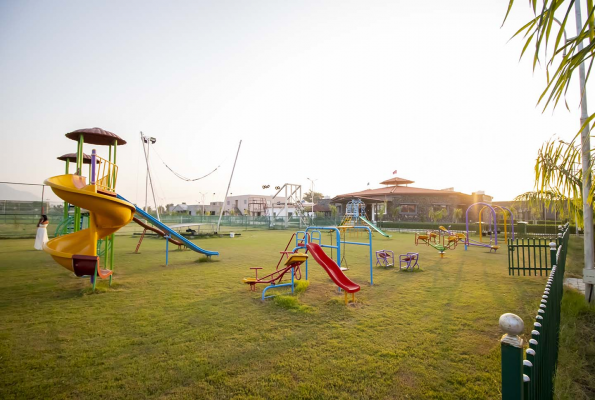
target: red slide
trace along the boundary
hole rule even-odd
[[[348,293],[354,293],[360,291],[360,286],[352,281],[342,272],[340,268],[323,250],[321,246],[315,243],[309,243],[306,247],[316,261],[320,264],[337,286],[338,286]]]

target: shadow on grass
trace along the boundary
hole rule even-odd
[[[221,261],[218,259],[213,259],[212,257],[204,256],[202,257],[201,257],[194,262],[199,263],[216,263]]]
[[[106,293],[114,291],[120,291],[126,288],[126,285],[121,284],[113,281],[111,286],[106,282],[98,282],[94,291],[91,285],[80,290],[79,294],[80,296],[97,295]]]

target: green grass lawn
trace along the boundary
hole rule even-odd
[[[261,275],[273,270],[291,234],[287,231],[248,231],[235,238],[212,238],[199,241],[199,246],[222,253],[214,262],[199,262],[195,252],[171,250],[169,266],[165,267],[164,240],[146,239],[139,254],[132,254],[137,238],[116,236],[116,262],[114,286],[108,290],[105,282],[98,283],[98,292],[91,295],[89,280],[78,278],[55,263],[47,254],[33,250],[33,240],[0,240],[0,398],[280,398],[438,398],[442,399],[499,398],[500,383],[499,316],[505,312],[517,312],[525,321],[528,334],[545,284],[545,277],[508,277],[506,251],[491,254],[480,248],[450,250],[442,260],[433,248],[414,245],[413,234],[397,234],[392,238],[374,237],[374,250],[391,249],[397,253],[420,251],[420,272],[399,272],[398,268],[374,268],[374,286],[370,286],[366,247],[347,245],[348,276],[362,286],[355,305],[345,306],[332,281],[314,261],[310,262],[309,288],[298,295],[298,301],[260,301],[260,292],[250,292],[240,279],[253,275],[250,267],[263,267]]]

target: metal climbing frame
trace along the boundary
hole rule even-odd
[[[289,219],[288,206],[290,203],[294,205],[298,218],[299,216],[300,226],[308,226],[309,222],[309,219],[303,206],[301,185],[297,184],[285,183],[275,194],[272,198],[271,205],[271,223],[274,227],[276,217],[275,216],[275,200],[280,193],[284,190],[285,197],[284,206],[285,213],[284,220],[284,227],[287,228],[289,224]]]
[[[306,245],[308,242],[314,243],[316,239],[319,245],[324,248],[337,249],[337,265],[341,268],[341,244],[349,244],[367,246],[369,247],[369,256],[370,278],[370,284],[373,285],[373,266],[372,259],[373,261],[372,240],[372,233],[369,227],[365,226],[355,226],[351,229],[359,229],[367,231],[369,240],[368,243],[362,242],[342,241],[339,229],[335,227],[309,227],[305,230],[305,234],[310,233],[310,239],[306,234]],[[335,232],[336,240],[336,245],[326,245],[321,243],[321,232],[322,230]],[[305,279],[308,280],[308,260],[306,260],[306,264]],[[316,232],[319,236],[314,236]]]

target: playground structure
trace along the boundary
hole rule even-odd
[[[468,247],[472,246],[488,248],[489,252],[496,251],[501,247],[498,245],[497,222],[497,215],[493,206],[483,202],[478,202],[469,206],[466,211],[466,227],[465,250],[468,250]],[[469,226],[469,211],[475,206],[483,206],[479,213],[479,236],[480,240],[478,241],[470,239]],[[490,211],[490,217],[488,232],[492,233],[489,243],[484,243],[482,239],[483,224],[482,226],[481,216],[485,210]],[[514,239],[514,234],[513,219],[511,220],[512,233]],[[510,210],[506,209],[510,214],[512,218],[512,213]],[[504,222],[506,226],[506,219],[504,216]]]
[[[375,252],[376,256],[376,266],[391,267],[395,266],[394,265],[394,252],[390,250],[379,250]]]
[[[244,278],[243,282],[250,285],[250,291],[256,291],[256,284],[269,284],[262,291],[261,299],[264,300],[268,298],[276,296],[272,295],[267,296],[266,293],[269,289],[284,287],[291,287],[291,293],[294,294],[295,283],[295,279],[301,279],[301,274],[300,267],[304,261],[306,261],[308,257],[305,253],[297,253],[289,254],[288,253],[286,261],[281,269],[277,269],[272,273],[258,279],[258,270],[263,269],[260,267],[252,267],[251,269],[255,270],[255,278]],[[287,272],[290,272],[291,279],[291,283],[282,283],[283,278]]]
[[[346,210],[344,218],[340,225],[345,226],[351,225],[352,226],[358,226],[358,224],[363,223],[364,226],[368,226],[385,237],[391,237],[387,234],[370,221],[367,217],[365,209],[366,205],[361,199],[355,199],[349,201],[346,206]]]
[[[301,185],[297,184],[285,183],[284,185],[278,188],[276,193],[273,195],[271,203],[271,226],[274,227],[276,218],[275,215],[275,200],[283,190],[285,195],[284,206],[284,227],[288,229],[289,223],[289,204],[293,204],[297,215],[299,219],[300,227],[309,225],[309,218],[307,214],[307,210],[304,209],[302,201],[302,190]]]
[[[345,303],[348,304],[347,294],[352,293],[352,300],[355,304],[355,294],[361,287],[348,278],[341,267],[341,245],[345,246],[347,244],[369,246],[370,283],[373,284],[372,252],[371,232],[368,227],[351,227],[368,231],[369,243],[341,240],[341,231],[335,227],[309,227],[304,231],[298,231],[291,236],[284,250],[280,251],[281,255],[274,272],[259,278],[258,271],[262,267],[253,267],[256,276],[252,278],[244,278],[243,282],[250,285],[250,290],[255,291],[256,284],[267,284],[261,295],[262,301],[275,295],[266,295],[267,291],[274,288],[290,287],[293,294],[296,279],[301,280],[301,266],[305,261],[305,279],[308,280],[308,265],[309,257],[306,253],[310,253],[312,257],[325,271],[337,286],[339,290],[345,291]],[[328,231],[335,235],[335,245],[322,244],[322,231]],[[328,248],[336,250],[336,262],[325,253],[323,248]],[[282,283],[283,278],[290,272],[291,283]],[[299,250],[305,250],[305,253],[299,253]],[[289,250],[293,243],[293,249]]]
[[[114,238],[113,233],[130,222],[134,214],[134,205],[116,198],[115,190],[118,170],[116,163],[117,146],[127,143],[116,135],[98,128],[76,130],[65,135],[67,138],[77,141],[76,168],[74,175],[68,173],[46,179],[45,184],[51,187],[54,193],[67,203],[75,206],[74,221],[74,232],[57,237],[44,244],[44,250],[50,254],[54,260],[80,277],[90,276],[95,289],[96,277],[104,279],[109,278],[111,284],[113,276],[114,256]],[[83,174],[83,143],[109,146],[108,159],[99,158],[94,148],[91,157],[89,175],[89,184]],[[99,264],[97,241],[104,239],[105,246],[103,269]],[[81,229],[81,208],[89,211],[88,229]],[[70,161],[68,158],[67,167]]]
[[[74,174],[70,174],[67,166],[71,158],[67,158],[66,174],[47,178],[44,183],[67,204],[75,207],[73,231],[56,237],[44,244],[44,251],[50,254],[57,263],[81,277],[89,276],[95,290],[97,278],[108,279],[111,286],[114,267],[114,233],[132,221],[135,213],[139,213],[150,222],[157,226],[169,236],[173,236],[185,245],[193,250],[210,256],[219,254],[201,249],[175,232],[116,193],[118,170],[116,163],[117,146],[127,144],[124,140],[112,133],[99,128],[76,130],[66,134],[67,138],[77,141],[76,169]],[[109,146],[108,160],[98,156],[96,150],[92,149],[88,180],[83,174],[83,147],[84,143]],[[87,228],[82,229],[82,209],[89,212]],[[101,243],[104,248],[103,253],[104,259],[103,266],[100,265]],[[65,209],[66,221],[68,217],[68,205]],[[167,260],[167,240],[166,242],[166,264]]]
[[[85,215],[88,219],[88,215],[82,214],[80,208],[75,206],[71,206],[66,200],[63,205],[64,212],[62,220],[56,229],[55,236],[60,236],[66,234],[75,232],[83,229]],[[65,162],[65,174],[69,174],[70,163],[77,163],[77,153],[68,153],[56,158]],[[82,163],[89,165],[89,176],[91,173],[91,157],[83,152],[83,159]],[[75,228],[75,217],[78,215],[79,224]],[[70,215],[70,209],[73,208],[73,215]]]
[[[162,231],[152,226],[147,224],[134,216],[133,221],[142,227],[143,227],[143,231],[140,237],[139,241],[137,245],[134,254],[138,254],[140,247],[145,236],[147,230],[151,231],[164,238],[168,235]],[[178,246],[178,248],[180,251],[183,245],[185,244],[170,237],[167,240],[171,243]]]
[[[315,227],[308,227],[305,231],[305,244],[318,242],[317,244],[322,248],[329,248],[336,251],[337,266],[341,269],[341,265],[343,261],[341,246],[343,243],[343,256],[345,252],[345,244],[354,245],[367,246],[369,249],[369,260],[370,280],[370,284],[373,285],[373,266],[372,262],[373,258],[372,253],[372,233],[369,227],[365,226],[353,226],[352,230],[363,230],[368,232],[368,242],[358,242],[348,241],[341,238],[341,230],[337,227]],[[322,231],[328,231],[334,234],[335,238],[334,244],[322,244]],[[308,261],[306,261],[305,279],[308,280]]]
[[[507,208],[496,205],[491,205],[496,212],[496,218],[499,210],[501,212],[503,217],[504,237],[506,242],[508,238],[507,225],[507,214],[511,215],[510,216],[511,237],[514,241],[515,236],[514,227],[514,216],[511,210]],[[482,240],[483,227],[482,222],[482,213],[490,206],[483,206],[478,214],[479,230],[479,236],[480,242],[484,242]],[[497,218],[493,223],[493,230],[486,233],[491,236],[493,235],[497,236],[499,233],[498,229]]]
[[[413,271],[416,265],[419,271],[419,253],[409,252],[408,253],[400,255],[399,258],[399,270],[401,270],[405,267],[405,270],[409,270]]]
[[[465,234],[453,232],[441,225],[438,230],[432,231],[428,231],[424,234],[415,233],[415,246],[419,245],[420,243],[425,244],[439,251],[441,258],[443,258],[446,250],[455,250],[460,240],[465,240]]]

